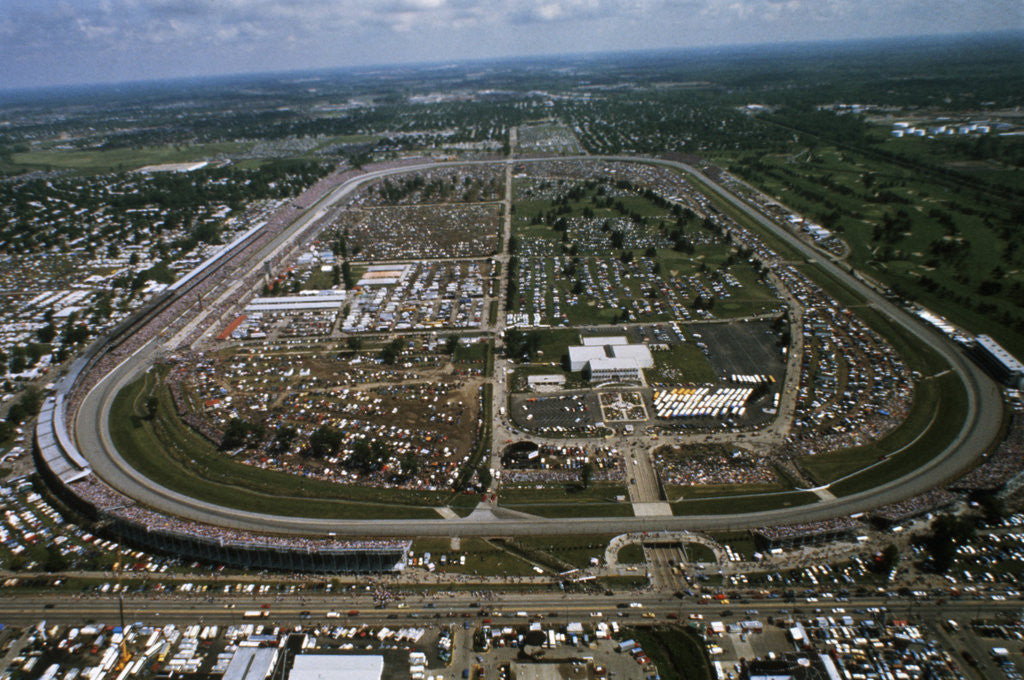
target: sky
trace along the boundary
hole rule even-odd
[[[182,77],[557,54],[921,35],[958,34],[1024,28],[1024,2],[1013,0],[0,0],[0,89],[42,87]]]

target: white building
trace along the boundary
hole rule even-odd
[[[569,346],[570,370],[575,372],[580,371],[592,360],[609,358],[604,346]]]
[[[598,358],[588,362],[587,367],[589,371],[591,382],[624,381],[641,381],[641,368],[634,359]]]
[[[649,347],[644,344],[630,344],[625,336],[602,336],[582,339],[583,344],[569,347],[570,370],[575,371],[589,370],[591,382],[600,382],[612,380],[640,380],[642,369],[652,367],[654,363]]]
[[[294,658],[294,663],[287,680],[380,680],[383,670],[383,657],[378,655],[339,655],[317,654],[297,654]]]
[[[581,341],[584,346],[628,345],[629,342],[626,336],[596,336],[594,337],[583,337]]]

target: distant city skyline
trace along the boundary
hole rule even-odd
[[[972,33],[1024,28],[1024,11],[1017,0],[786,0],[517,0],[194,0],[2,0],[0,6],[0,89],[41,87],[217,75],[594,52]]]

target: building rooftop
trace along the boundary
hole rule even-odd
[[[317,654],[299,654],[294,657],[293,667],[289,675],[289,680],[380,680],[383,670],[383,657],[378,655],[339,655]]]
[[[978,335],[976,338],[977,344],[1003,364],[1006,369],[1012,372],[1024,374],[1024,365],[1016,358],[989,336],[985,335]]]

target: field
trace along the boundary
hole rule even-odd
[[[833,492],[844,495],[868,488],[905,474],[943,448],[955,435],[962,420],[956,410],[964,398],[963,387],[955,377],[950,375],[938,380],[934,386],[920,389],[917,396],[928,403],[913,405],[909,416],[914,420],[889,435],[897,438],[890,442],[884,439],[873,447],[840,451],[823,458],[822,462],[811,464],[810,473],[833,479],[879,461],[880,457],[900,449],[898,454],[861,475],[855,476],[837,485]],[[948,364],[938,355],[901,327],[894,324],[874,309],[863,304],[863,300],[843,287],[830,276],[816,267],[806,264],[799,267],[801,271],[852,311],[889,343],[909,368],[926,376],[934,376],[948,369]],[[708,194],[714,203],[786,256],[794,257],[794,252],[707,189]],[[941,419],[936,409],[941,407],[944,411]],[[810,458],[803,458],[800,464],[805,464]],[[693,180],[695,185],[703,186],[698,180]],[[854,456],[847,463],[847,455]]]
[[[732,318],[772,312],[781,308],[772,290],[760,280],[750,264],[737,258],[735,249],[711,231],[652,197],[595,180],[582,181],[547,179],[516,179],[513,230],[516,241],[518,275],[510,294],[508,311],[538,324],[555,326],[601,324],[627,320],[648,321],[699,318]]]
[[[243,168],[256,166],[268,159],[284,157],[316,159],[319,152],[336,145],[374,143],[379,137],[375,135],[336,135],[323,138],[299,140],[291,144],[282,144],[273,142],[231,141],[101,149],[85,149],[59,148],[54,144],[41,145],[31,150],[13,153],[8,161],[0,162],[0,166],[15,168],[21,171],[47,169],[70,170],[86,174],[131,171],[147,165],[203,161],[217,162],[227,160]]]
[[[557,123],[543,123],[520,126],[517,129],[517,146],[515,151],[524,154],[576,154],[582,151],[578,141],[570,128]]]
[[[354,261],[362,261],[449,258],[482,258],[496,253],[500,245],[498,241],[500,204],[441,204],[437,205],[381,206],[367,210],[352,208],[344,210],[320,238],[326,241],[342,241],[346,252]]]
[[[141,472],[170,488],[199,499],[241,509],[299,516],[367,518],[439,517],[433,507],[450,503],[460,506],[477,503],[476,497],[449,493],[388,490],[363,486],[337,484],[300,477],[283,472],[261,469],[235,462],[222,454],[207,440],[178,419],[169,389],[151,372],[123,389],[115,399],[111,412],[110,429],[114,443],[128,462]],[[158,406],[155,417],[149,418],[143,407],[148,395],[156,396]]]
[[[633,516],[632,506],[627,502],[620,502],[615,499],[620,496],[628,497],[625,486],[617,483],[593,483],[586,489],[579,489],[572,485],[560,485],[536,487],[536,485],[503,485],[499,494],[499,504],[510,509],[546,517],[609,516]]]
[[[1024,319],[1020,292],[1024,287],[1019,250],[1008,243],[1012,204],[958,183],[955,178],[942,179],[851,149],[823,144],[812,151],[761,155],[754,161],[749,154],[722,156],[721,161],[733,171],[797,211],[838,232],[849,245],[849,263],[975,333],[989,333],[1017,355],[1024,355],[1024,341],[1020,332]],[[917,146],[934,148],[938,143],[907,139],[887,141],[881,148],[894,149],[911,158],[929,155]]]
[[[454,574],[468,574],[480,576],[527,576],[536,575],[531,562],[491,541],[484,539],[471,537],[462,539],[459,550],[451,550],[449,539],[419,538],[413,541],[412,551],[414,557],[425,557],[429,552],[431,561],[439,572]],[[461,565],[459,557],[465,557],[465,563]]]
[[[213,160],[219,157],[241,154],[252,148],[253,142],[226,142],[214,144],[152,147],[135,149],[129,148],[105,150],[70,150],[44,149],[12,154],[11,161],[15,164],[31,168],[71,169],[88,173],[119,172],[133,170],[148,165],[208,160]]]
[[[665,680],[710,680],[714,677],[711,664],[704,649],[704,644],[698,632],[678,626],[664,627],[659,626],[654,628],[634,628],[624,632],[624,638],[635,640],[644,650],[657,667],[659,676]]]
[[[707,515],[731,513],[753,513],[789,507],[793,507],[811,504],[818,501],[818,497],[811,492],[789,491],[776,492],[729,495],[698,499],[685,499],[671,504],[674,515]]]

